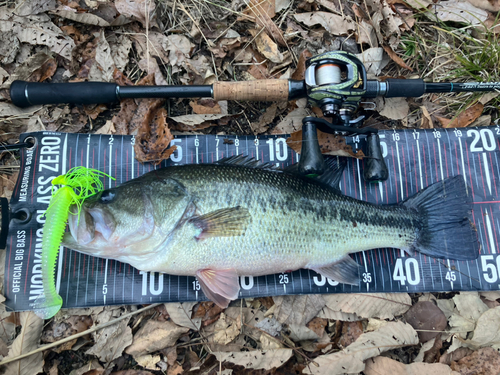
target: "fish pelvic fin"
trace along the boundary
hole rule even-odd
[[[188,222],[203,230],[197,238],[198,239],[203,239],[213,237],[224,237],[239,236],[244,234],[251,220],[251,216],[248,209],[238,206],[237,207],[225,208],[208,213],[204,215],[192,217]]]
[[[219,270],[207,269],[196,271],[196,276],[200,284],[202,290],[208,299],[216,303],[220,308],[227,308],[230,302],[238,298],[240,288],[238,275],[234,269]]]
[[[359,275],[360,275],[359,269],[360,267],[348,254],[338,261],[332,264],[323,267],[311,268],[318,273],[332,280],[337,281],[341,283],[355,285],[359,285],[360,279]]]
[[[421,224],[415,242],[410,246],[409,251],[415,250],[435,258],[447,258],[457,260],[475,260],[479,255],[480,246],[476,229],[471,219],[472,205],[472,197],[463,177],[459,175],[436,183],[422,190],[414,196],[407,199],[400,204],[411,210],[416,211]]]

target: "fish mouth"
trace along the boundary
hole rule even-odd
[[[70,210],[69,221],[69,227],[71,235],[76,243],[79,245],[87,245],[99,238],[109,241],[115,229],[114,221],[110,214],[98,208],[88,208],[82,207],[78,214],[77,209],[74,205]]]

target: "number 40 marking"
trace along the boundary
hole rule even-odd
[[[399,257],[396,261],[393,275],[393,279],[400,282],[401,285],[406,285],[406,282],[411,285],[418,285],[420,282],[420,276],[419,265],[416,259],[412,258],[405,258],[403,266],[403,259]]]

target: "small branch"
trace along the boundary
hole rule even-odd
[[[4,365],[11,362],[19,360],[40,352],[53,348],[77,338],[82,337],[86,335],[115,324],[120,321],[127,318],[160,305],[160,303],[156,303],[145,307],[136,311],[125,314],[115,319],[95,327],[91,328],[87,330],[68,337],[56,342],[40,347],[37,349],[27,353],[17,356],[18,357],[7,358],[0,362],[0,366]]]

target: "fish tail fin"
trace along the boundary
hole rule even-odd
[[[462,176],[456,176],[436,183],[422,190],[414,196],[400,203],[405,207],[418,213],[421,223],[417,238],[409,250],[415,250],[435,258],[448,258],[458,260],[469,260],[476,259],[479,254],[480,245],[478,240],[477,231],[471,219],[471,207],[472,197],[468,194],[469,190]]]

